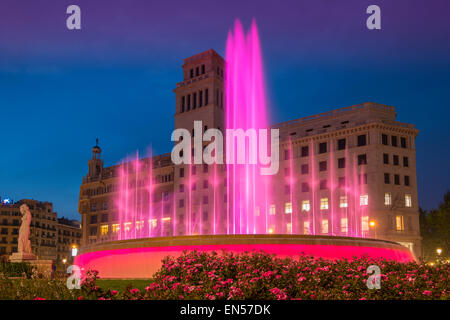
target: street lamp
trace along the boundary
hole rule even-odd
[[[66,264],[67,260],[65,257],[62,261],[64,265]]]
[[[376,225],[375,220],[374,222],[373,220],[369,222],[369,226],[374,229],[374,237],[377,238],[376,231]]]
[[[441,248],[437,248],[436,251],[438,255],[441,255],[442,251],[442,249]]]
[[[76,245],[73,245],[72,248],[72,257],[76,257],[77,255],[78,249]]]

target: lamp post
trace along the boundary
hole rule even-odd
[[[376,224],[374,220],[373,220],[369,222],[370,229],[371,227],[374,231],[374,237],[377,238],[376,229]]]
[[[437,256],[437,262],[440,263],[441,263],[441,258],[442,250],[441,248],[437,248],[436,250]]]

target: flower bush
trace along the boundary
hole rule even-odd
[[[101,288],[97,285],[98,271],[89,270],[84,274],[81,289],[68,290],[63,280],[41,280],[28,285],[21,282],[13,284],[11,280],[3,279],[0,288],[0,299],[89,299],[108,300],[125,299],[129,300],[154,299],[201,299],[218,300],[233,299],[284,300],[293,299],[297,300],[328,299],[346,300],[439,299],[449,299],[449,264],[430,266],[423,263],[399,263],[394,261],[364,257],[331,261],[302,255],[297,258],[287,258],[283,259],[261,252],[246,253],[237,255],[230,253],[202,253],[194,251],[185,253],[179,257],[167,257],[163,260],[161,269],[155,273],[144,291],[129,286],[122,293],[115,290]],[[371,265],[377,265],[381,271],[380,277],[381,289],[369,289],[366,283],[369,276],[366,269]]]

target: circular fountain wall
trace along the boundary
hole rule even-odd
[[[365,255],[374,258],[383,258],[403,262],[415,261],[415,257],[409,249],[397,243],[383,240],[343,237],[292,235],[203,235],[199,236],[186,236],[153,238],[116,241],[88,246],[82,249],[81,254],[76,257],[75,264],[86,270],[90,269],[97,270],[102,278],[150,278],[161,267],[163,258],[167,256],[179,256],[186,250],[196,250],[202,252],[228,252],[239,253],[255,251],[263,251],[281,258],[288,257],[297,257],[302,254],[331,260],[358,257]]]

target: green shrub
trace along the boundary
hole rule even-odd
[[[7,277],[21,277],[26,276],[24,277],[30,278],[32,273],[32,267],[29,263],[23,262],[12,263],[8,262],[0,262],[0,274],[2,274]]]

